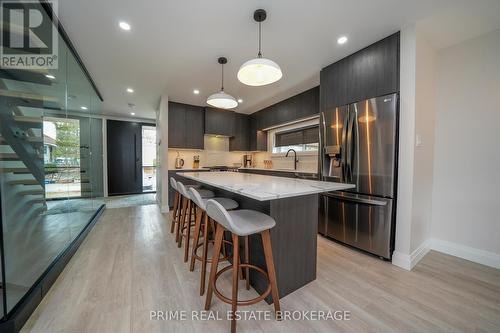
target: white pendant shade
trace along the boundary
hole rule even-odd
[[[283,75],[280,67],[273,61],[269,59],[263,58],[255,58],[244,63],[240,68],[237,74],[238,80],[244,84],[251,86],[262,86],[270,84],[275,82],[281,79]]]
[[[208,104],[217,108],[226,109],[230,109],[234,108],[238,106],[238,102],[235,99],[235,98],[228,94],[223,91],[218,92],[211,95],[207,98],[207,104]]]

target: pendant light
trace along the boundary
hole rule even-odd
[[[283,75],[279,66],[274,61],[262,57],[261,48],[261,24],[267,17],[266,11],[262,9],[259,9],[254,12],[254,20],[259,23],[259,50],[257,58],[245,62],[240,68],[237,74],[239,81],[250,86],[261,86],[273,83],[281,79]]]
[[[238,104],[234,97],[224,92],[224,74],[223,67],[227,62],[227,58],[223,57],[218,58],[218,63],[221,64],[222,72],[222,83],[221,90],[217,93],[210,95],[207,99],[207,104],[208,104],[217,108],[226,109],[230,109],[235,108]]]

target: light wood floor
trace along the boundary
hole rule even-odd
[[[202,310],[205,299],[198,296],[199,267],[192,273],[183,262],[181,250],[176,247],[170,231],[168,219],[160,214],[156,205],[106,210],[87,238],[23,329],[24,332],[225,332],[229,330],[229,321],[150,321],[150,310]],[[430,252],[411,273],[375,258],[362,254],[319,237],[318,262],[318,279],[281,300],[282,310],[345,310],[351,312],[351,321],[240,321],[238,325],[239,332],[480,332],[500,332],[500,271],[435,252]],[[214,298],[212,309],[225,314],[230,306]],[[262,303],[244,308],[255,310],[271,310],[272,306]],[[227,293],[230,281],[229,275],[220,285]],[[241,298],[256,295],[253,291],[246,292],[241,286]]]

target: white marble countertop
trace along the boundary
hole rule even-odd
[[[173,169],[169,169],[169,171],[184,172],[189,172],[194,171],[192,172],[199,170],[210,170],[210,168],[206,167],[200,167],[198,168],[187,168]]]
[[[317,172],[305,171],[296,170],[292,169],[278,169],[268,168],[248,167],[242,167],[238,169],[245,170],[249,170],[268,171],[287,172],[291,173],[308,174],[317,174]]]
[[[197,182],[225,190],[260,201],[264,201],[282,198],[300,196],[347,189],[356,187],[354,185],[348,184],[329,182],[272,176],[248,173],[226,172],[186,172],[177,174]]]

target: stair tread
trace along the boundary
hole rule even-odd
[[[0,159],[5,160],[19,160],[19,158],[17,154],[15,153],[0,153]]]
[[[46,192],[42,189],[34,189],[32,190],[26,190],[18,192],[18,194],[22,195],[39,194],[43,194]]]
[[[14,117],[13,115],[13,119],[18,122],[22,122],[37,123],[41,123],[43,122],[43,118],[42,117],[24,116],[15,115]]]
[[[12,185],[37,185],[40,183],[35,179],[16,179],[14,180],[9,180],[8,183]]]
[[[2,96],[9,97],[26,99],[44,101],[59,102],[59,98],[52,96],[46,96],[33,93],[22,92],[18,91],[14,91],[2,89],[0,89],[0,95]]]
[[[1,170],[6,173],[12,172],[17,173],[30,173],[30,170],[24,167],[0,167],[0,171]]]

